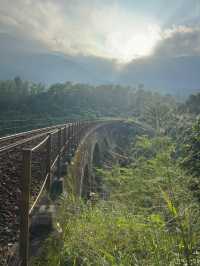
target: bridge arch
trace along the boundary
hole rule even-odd
[[[135,135],[138,132],[149,132],[149,130],[142,127],[136,123],[131,124],[125,123],[122,121],[115,120],[111,121],[105,121],[105,123],[97,123],[90,129],[82,140],[77,150],[76,151],[72,161],[70,164],[69,173],[76,180],[75,185],[74,191],[77,191],[77,195],[87,199],[89,192],[102,192],[103,186],[103,181],[101,175],[98,176],[98,174],[94,169],[99,168],[105,163],[106,166],[109,167],[112,160],[114,160],[113,156],[111,152],[115,150],[118,146],[122,144],[122,140],[129,130],[133,130]]]

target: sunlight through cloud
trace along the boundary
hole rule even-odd
[[[90,55],[112,59],[115,59],[121,62],[126,62],[138,57],[149,55],[160,38],[160,27],[156,22],[149,18],[147,19],[124,9],[113,1],[110,4],[100,3],[97,0],[93,6],[89,1],[82,2],[77,0],[75,2],[71,1],[67,3],[60,1],[26,1],[18,0],[12,6],[9,0],[1,7],[0,19],[6,28],[15,32],[19,32],[25,36],[30,37],[43,43],[49,50],[66,54],[77,54]],[[9,22],[14,20],[15,24]]]

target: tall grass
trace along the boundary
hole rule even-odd
[[[105,189],[110,193],[109,199],[105,201],[100,199],[94,204],[86,203],[72,195],[61,198],[56,225],[57,229],[60,233],[58,237],[52,236],[46,244],[41,257],[36,260],[34,265],[60,266],[75,265],[97,265],[126,266],[130,265],[141,266],[200,265],[200,237],[199,208],[188,188],[190,180],[179,167],[172,155],[174,147],[169,139],[158,139],[148,140],[144,137],[139,139],[134,147],[132,162],[128,167],[124,168],[117,166],[113,167],[112,171],[98,170],[98,176],[103,177]]]

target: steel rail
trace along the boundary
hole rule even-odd
[[[39,134],[42,131],[49,130],[57,128],[59,128],[65,125],[66,124],[59,124],[59,125],[47,127],[38,129],[34,129],[29,131],[21,132],[19,133],[6,136],[0,138],[0,143],[4,141],[6,141],[20,137],[26,136],[30,134],[34,134],[38,132]]]
[[[4,152],[17,147],[29,142],[36,139],[46,135],[47,134],[51,133],[51,131],[48,131],[37,135],[24,140],[19,141],[6,146],[1,147],[0,149],[0,153],[3,152]]]

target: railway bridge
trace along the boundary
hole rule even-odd
[[[60,125],[38,129],[1,138],[0,139],[0,172],[1,176],[0,181],[0,265],[18,265],[25,266],[29,265],[30,237],[30,230],[42,202],[48,194],[54,201],[56,193],[66,193],[72,190],[75,195],[86,198],[90,192],[98,191],[101,181],[97,179],[94,173],[94,167],[100,167],[105,159],[109,157],[116,147],[126,141],[127,132],[131,129],[136,133],[147,130],[139,123],[133,122],[128,124],[126,120],[117,119],[110,120],[86,121],[76,121]]]

